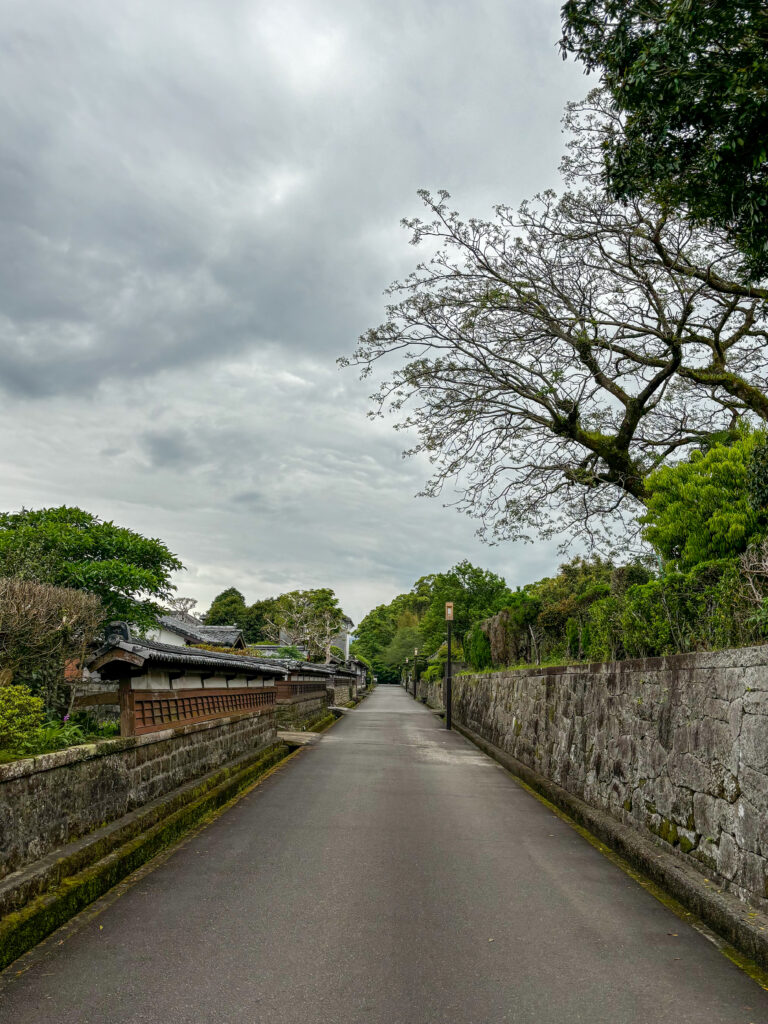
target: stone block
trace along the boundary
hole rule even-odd
[[[721,830],[729,831],[735,829],[737,813],[733,805],[724,800],[701,792],[693,794],[693,813],[695,830],[705,837],[714,839],[716,843]]]
[[[742,854],[740,867],[737,877],[738,884],[744,891],[750,894],[760,894],[763,898],[768,897],[768,864],[765,858],[750,852]]]
[[[734,837],[741,850],[754,854],[761,853],[761,845],[760,838],[762,817],[752,804],[743,798],[734,803],[735,810],[733,830]]]
[[[740,757],[744,764],[757,771],[764,772],[768,771],[768,718],[762,715],[745,714],[742,723],[739,741],[739,747]]]
[[[724,878],[732,881],[736,876],[740,867],[740,852],[734,837],[724,831],[721,835],[716,857],[716,864],[718,873]]]

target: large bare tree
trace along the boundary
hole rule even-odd
[[[652,203],[610,201],[601,184],[599,151],[613,117],[599,93],[571,109],[567,122],[575,137],[563,168],[569,188],[561,197],[547,191],[516,210],[499,205],[492,220],[464,219],[447,205],[448,193],[420,192],[430,218],[404,221],[414,245],[430,247],[431,254],[408,278],[391,286],[386,322],[363,335],[354,354],[339,361],[361,367],[364,378],[385,358],[398,361],[372,397],[372,415],[397,414],[399,427],[415,432],[417,442],[406,454],[426,453],[434,470],[422,493],[433,496],[453,490],[457,507],[480,519],[480,534],[489,540],[582,532],[636,510],[646,494],[646,478],[653,469],[726,430],[744,415],[768,421],[766,303],[760,289],[746,290],[737,283],[738,255],[723,236],[697,227]]]

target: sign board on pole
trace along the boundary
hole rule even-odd
[[[445,609],[445,617],[447,621],[453,621],[453,611],[454,607],[453,602],[446,602]]]

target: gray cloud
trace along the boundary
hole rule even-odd
[[[382,289],[415,261],[397,221],[417,211],[417,187],[449,187],[462,211],[483,215],[495,201],[516,201],[556,182],[562,104],[585,91],[579,69],[558,59],[558,0],[378,3],[373,0],[174,0],[102,6],[81,0],[43,0],[9,7],[0,53],[0,215],[5,243],[0,258],[0,390],[4,391],[2,501],[6,507],[70,500],[170,541],[191,568],[181,585],[204,602],[233,581],[253,598],[288,585],[334,584],[358,614],[422,574],[466,556],[508,572],[519,582],[555,561],[550,550],[483,550],[473,538],[473,525],[435,502],[414,502],[425,467],[400,460],[401,437],[365,418],[365,386],[332,365],[383,312]]]

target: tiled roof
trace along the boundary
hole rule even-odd
[[[236,643],[242,633],[239,627],[223,625],[211,626],[202,625],[194,627],[195,631],[207,639],[207,642],[223,645]]]
[[[94,653],[88,665],[104,658],[112,650],[121,650],[137,656],[146,662],[185,667],[207,668],[234,671],[243,674],[250,672],[277,677],[285,677],[289,670],[275,661],[250,657],[167,644],[142,638],[133,638],[127,639],[118,635],[111,635],[104,646]]]
[[[222,625],[210,626],[188,622],[170,615],[162,615],[159,620],[163,627],[181,636],[186,640],[193,643],[207,643],[225,646],[234,646],[243,634],[238,626]]]

